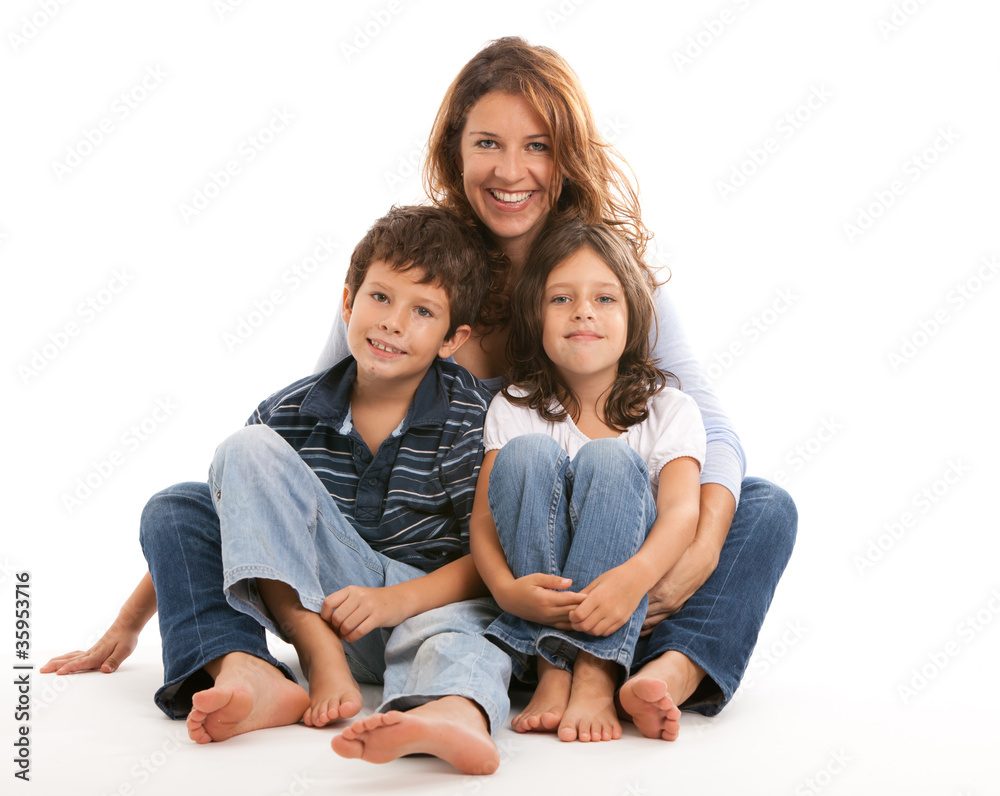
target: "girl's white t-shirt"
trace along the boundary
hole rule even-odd
[[[695,459],[701,468],[705,460],[706,446],[706,434],[699,409],[693,398],[677,389],[666,387],[649,400],[647,419],[630,427],[619,437],[645,461],[648,468],[654,499],[656,495],[660,471],[665,464],[676,458],[687,457]],[[515,437],[532,433],[540,433],[554,438],[571,460],[585,443],[592,441],[578,429],[568,414],[562,422],[547,421],[534,409],[512,405],[502,393],[498,393],[491,402],[484,425],[484,451],[498,450]],[[512,386],[509,391],[516,396],[526,395],[526,390]]]

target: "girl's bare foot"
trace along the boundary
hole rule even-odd
[[[338,720],[353,717],[361,710],[363,699],[359,686],[351,674],[345,658],[342,665],[338,662],[311,663],[308,676],[310,702],[302,717],[303,722],[308,726],[321,727]],[[341,648],[339,648],[340,657],[345,657]]]
[[[246,653],[234,652],[215,660],[204,668],[216,679],[213,687],[194,694],[192,698],[192,708],[186,722],[189,737],[199,744],[225,740],[232,736],[263,728],[287,725],[298,722],[309,703],[309,697],[302,687],[289,680],[277,669],[266,662]]]
[[[622,729],[617,717],[614,702],[614,695],[617,682],[617,664],[595,658],[581,651],[577,656],[574,666],[570,699],[558,728],[558,737],[563,741],[578,740],[582,742],[616,740],[621,738]]]
[[[678,706],[691,696],[705,676],[705,671],[686,656],[678,651],[671,650],[641,667],[621,688],[618,698],[623,716],[631,720],[643,735],[647,737],[672,741],[678,737],[680,712]]]
[[[527,706],[512,721],[511,727],[518,732],[542,731],[553,732],[558,728],[570,698],[572,679],[572,673],[558,668],[541,657],[537,657],[537,667],[539,682]]]
[[[440,758],[466,774],[493,774],[499,766],[499,752],[490,735],[485,716],[475,703],[463,697],[447,696],[404,712],[396,711],[376,713],[355,722],[332,740],[332,748],[340,757],[361,759],[373,763],[386,763],[408,754],[429,754]]]

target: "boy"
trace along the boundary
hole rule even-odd
[[[333,740],[337,754],[380,762],[418,751],[438,756],[467,773],[492,773],[500,762],[491,734],[506,718],[510,659],[480,634],[498,612],[485,590],[468,553],[468,525],[482,453],[482,423],[491,395],[464,369],[444,361],[465,342],[488,290],[487,254],[479,236],[446,211],[429,207],[396,208],[375,224],[352,254],[342,309],[352,356],[325,372],[301,380],[263,402],[246,427],[219,446],[209,474],[209,487],[220,533],[222,584],[216,574],[194,578],[224,588],[229,604],[293,643],[309,683],[309,694],[250,636],[217,594],[184,585],[213,544],[192,552],[144,513],[142,540],[151,571],[129,601],[147,612],[153,583],[160,610],[167,684],[156,699],[167,714],[177,716],[176,699],[190,698],[187,726],[191,739],[203,743],[256,729],[299,721],[316,727],[359,713],[362,699],[356,679],[384,683],[383,707]]]

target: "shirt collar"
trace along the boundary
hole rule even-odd
[[[341,427],[350,410],[351,392],[357,376],[357,364],[352,356],[348,356],[321,375],[302,401],[299,411],[319,418],[337,429]],[[405,433],[409,428],[427,425],[443,425],[447,418],[450,403],[443,383],[443,362],[437,358],[428,370],[418,387],[398,433]]]

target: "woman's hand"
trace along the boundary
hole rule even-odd
[[[393,598],[392,587],[365,587],[352,585],[332,593],[326,597],[321,608],[320,617],[329,623],[342,640],[352,642],[357,641],[372,630],[383,627],[394,627],[411,616],[406,610],[405,601]]]
[[[504,611],[524,619],[561,630],[573,630],[569,617],[570,612],[583,602],[585,595],[574,592],[559,590],[568,588],[572,583],[571,579],[544,573],[536,573],[512,580],[500,593],[494,595],[498,604]]]
[[[646,618],[643,624],[641,634],[648,635],[658,623],[680,610],[690,597],[704,584],[714,571],[718,561],[718,555],[712,556],[695,542],[684,552],[679,560],[656,584],[649,592],[649,602]]]
[[[600,636],[608,636],[624,625],[634,613],[645,593],[645,588],[633,570],[626,564],[614,568],[602,574],[589,584],[582,592],[586,596],[582,603],[569,613],[573,630]]]
[[[53,658],[38,669],[42,673],[54,672],[59,675],[98,670],[107,673],[114,673],[134,650],[137,644],[141,628],[136,629],[118,619],[112,626],[88,651],[74,651]]]

